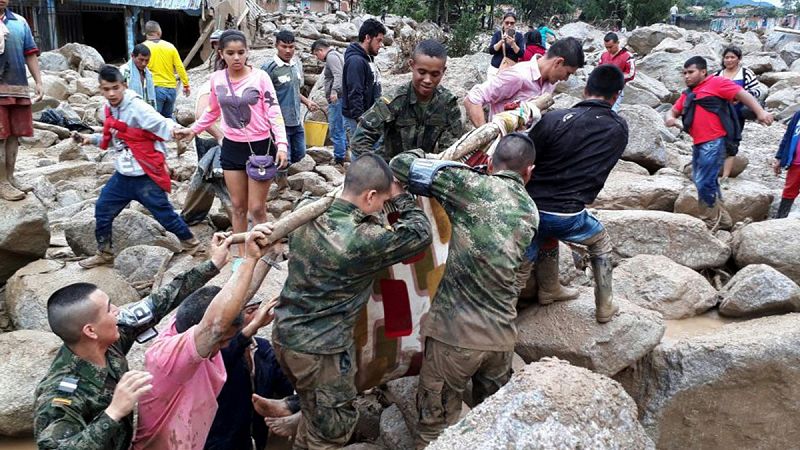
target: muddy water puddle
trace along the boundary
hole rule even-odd
[[[666,330],[662,341],[673,342],[682,339],[690,337],[698,336],[712,332],[727,324],[742,321],[742,319],[733,319],[720,316],[717,310],[715,309],[701,315],[685,319],[675,320],[666,320]]]

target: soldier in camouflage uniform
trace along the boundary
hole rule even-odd
[[[353,162],[345,177],[343,193],[324,214],[290,234],[291,255],[288,264],[288,276],[275,311],[273,345],[278,360],[300,397],[302,416],[294,445],[296,449],[342,448],[349,439],[356,424],[358,413],[352,403],[356,396],[355,378],[356,366],[353,331],[356,319],[371,295],[373,279],[379,271],[420,252],[431,243],[430,222],[411,196],[396,183],[387,164],[377,155],[364,155]],[[392,201],[401,218],[391,227],[382,225],[374,214],[382,210],[385,201]]]
[[[525,134],[515,133],[502,138],[489,162],[489,174],[480,173],[460,163],[421,159],[425,155],[418,149],[395,156],[390,165],[397,179],[408,183],[410,192],[435,198],[446,211],[452,226],[452,232],[445,272],[433,298],[430,310],[422,322],[421,333],[425,340],[424,357],[420,374],[417,402],[419,417],[417,447],[422,448],[437,438],[441,431],[458,420],[461,409],[463,392],[469,379],[473,381],[473,398],[476,404],[495,392],[509,380],[511,372],[511,361],[517,333],[515,328],[516,304],[520,288],[516,281],[529,239],[534,238],[538,225],[538,211],[524,188],[530,178],[535,158],[533,142]]]
[[[227,242],[216,236],[212,242],[211,260],[177,276],[173,281],[139,302],[121,309],[112,304],[107,295],[95,286],[87,283],[77,283],[58,290],[48,299],[48,319],[51,329],[64,341],[47,374],[37,387],[34,420],[34,433],[39,449],[71,448],[80,449],[128,450],[133,434],[133,410],[139,397],[149,389],[150,375],[145,372],[129,371],[126,355],[143,330],[148,330],[182,302],[190,294],[204,285],[216,275],[227,259]]]
[[[457,98],[450,91],[439,86],[446,69],[446,50],[441,44],[433,40],[426,40],[417,45],[410,62],[412,73],[412,81],[399,87],[392,95],[381,97],[370,110],[364,114],[352,139],[351,148],[354,156],[373,151],[376,144],[383,138],[376,151],[388,162],[394,156],[404,151],[416,148],[420,148],[429,153],[436,153],[447,148],[465,133]]]

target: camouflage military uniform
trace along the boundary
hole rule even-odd
[[[356,395],[354,376],[356,372],[353,331],[356,319],[370,296],[374,275],[381,270],[418,253],[431,243],[430,223],[422,210],[417,207],[411,195],[405,193],[393,199],[401,218],[391,227],[383,226],[375,216],[366,215],[353,204],[338,198],[323,215],[290,234],[291,255],[288,264],[288,276],[275,311],[273,342],[277,358],[299,395],[301,403],[302,418],[294,448],[340,448],[347,442],[355,426],[358,415],[352,403]]]
[[[473,379],[475,400],[480,401],[500,388],[510,378],[511,358],[516,340],[515,318],[519,284],[515,282],[529,241],[534,237],[538,224],[538,211],[527,193],[521,175],[510,171],[500,171],[492,175],[481,174],[465,167],[448,167],[439,171],[433,180],[432,195],[446,211],[451,223],[452,231],[445,271],[432,302],[430,311],[422,323],[421,334],[426,337],[425,353],[421,372],[417,403],[420,413],[418,445],[422,446],[431,441],[449,424],[455,423],[461,410],[462,394],[468,380]],[[425,156],[418,149],[396,156],[389,165],[402,183],[408,179],[410,167],[415,158]]]
[[[34,420],[34,432],[39,449],[107,449],[128,450],[133,434],[133,413],[117,423],[104,412],[111,402],[114,390],[122,375],[128,371],[128,363],[125,356],[132,346],[136,336],[132,330],[120,326],[120,339],[106,351],[107,367],[101,368],[76,356],[66,345],[62,346],[52,364],[49,372],[37,387]],[[156,318],[160,320],[176,307],[190,294],[204,285],[220,271],[209,261],[178,276],[168,285],[150,295],[154,305]]]
[[[429,102],[425,105],[418,101],[411,82],[396,89],[394,95],[381,97],[370,110],[365,113],[352,139],[351,149],[355,157],[372,151],[373,145],[383,136],[383,144],[375,151],[388,162],[392,157],[406,150],[420,148],[429,153],[436,153],[447,148],[464,134],[464,128],[457,99],[451,92],[439,85]]]

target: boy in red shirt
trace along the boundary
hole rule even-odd
[[[616,33],[610,32],[604,36],[604,44],[606,51],[601,56],[600,61],[600,65],[607,64],[612,64],[618,67],[623,73],[625,83],[633,80],[635,76],[636,72],[635,62],[632,54],[625,48],[619,46],[619,38]],[[612,108],[613,112],[618,112],[624,97],[624,92],[620,91],[619,95]]]
[[[769,126],[773,121],[773,117],[762,108],[756,99],[735,83],[723,77],[708,76],[706,59],[696,56],[685,61],[683,73],[687,87],[669,113],[665,122],[667,126],[677,126],[686,130],[693,137],[692,174],[697,189],[700,206],[709,209],[703,212],[703,219],[714,227],[723,227],[725,222],[730,222],[730,218],[717,201],[721,193],[717,178],[726,154],[726,139],[739,140],[740,136],[734,137],[738,128],[732,125],[732,117],[728,112],[728,104],[734,101],[741,102],[755,112],[758,122]],[[677,121],[680,116],[683,121],[682,127]]]

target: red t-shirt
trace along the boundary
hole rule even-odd
[[[545,55],[546,51],[543,47],[535,44],[527,46],[523,56],[520,61],[529,61],[533,59],[537,55]]]
[[[607,51],[603,52],[600,59],[600,64],[612,64],[618,67],[622,71],[625,76],[625,81],[626,83],[634,79],[635,74],[633,62],[631,55],[624,47],[615,55],[611,55],[611,53]]]
[[[698,105],[695,110],[693,125],[690,131],[694,144],[697,145],[714,140],[727,135],[721,121],[717,115],[706,110]],[[733,101],[735,97],[743,88],[734,82],[721,76],[713,76],[708,77],[694,88],[693,91],[697,100],[711,96],[715,96],[728,101]],[[682,113],[686,96],[684,92],[675,104],[673,108],[677,112]]]

